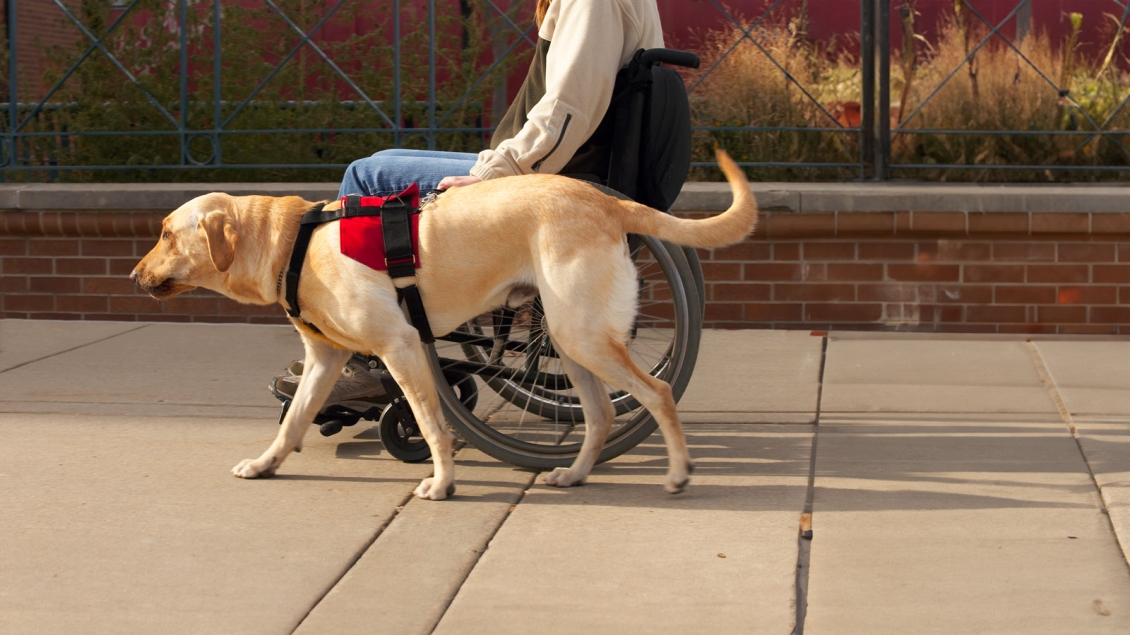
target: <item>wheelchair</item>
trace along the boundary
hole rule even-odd
[[[517,308],[500,308],[470,321],[425,347],[449,426],[464,440],[493,458],[525,468],[544,470],[571,465],[581,447],[583,416],[579,400],[556,353],[539,297]],[[699,61],[695,54],[665,49],[641,50],[618,76],[616,94],[605,120],[612,132],[608,174],[602,176],[565,174],[588,180],[607,194],[667,209],[685,180],[690,162],[690,122],[686,91],[677,73],[659,64],[697,68]],[[627,244],[638,271],[639,311],[628,348],[637,365],[670,384],[676,401],[683,395],[696,363],[703,320],[704,298],[701,268],[695,251],[645,236],[629,236]],[[382,374],[391,404],[362,413],[326,410],[316,419],[327,436],[361,419],[379,419],[380,438],[388,454],[405,461],[422,461],[431,455],[403,395],[387,373]],[[632,449],[655,431],[658,424],[632,396],[619,390],[610,392],[617,416],[598,461],[604,462]],[[380,362],[374,358],[369,366],[381,371]]]

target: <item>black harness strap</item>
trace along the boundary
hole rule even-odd
[[[324,203],[319,203],[311,211],[304,214],[293,248],[286,275],[286,290],[287,314],[294,318],[300,318],[300,310],[297,293],[301,270],[308,250],[311,237],[315,228],[324,221],[313,221],[308,223],[307,219],[313,217],[320,217],[323,213]]]
[[[386,264],[390,278],[394,280],[416,276],[416,262],[412,247],[411,216],[419,211],[400,198],[390,198],[380,207],[361,207],[359,195],[348,195],[341,210],[324,211],[324,204],[320,203],[310,211],[303,215],[285,276],[287,311],[288,315],[301,321],[316,332],[320,332],[315,326],[301,319],[297,292],[302,268],[314,230],[321,224],[348,217],[381,215]],[[431,343],[435,341],[426,314],[418,287],[413,283],[404,287],[397,287],[398,302],[405,302],[411,323],[419,332],[422,342]]]
[[[416,264],[411,235],[411,217],[414,212],[418,212],[399,199],[393,199],[385,202],[381,209],[381,214],[386,264],[390,278],[395,282],[397,279],[415,277]],[[418,288],[414,282],[403,287],[397,286],[398,302],[403,302],[408,310],[410,322],[418,331],[422,342],[426,344],[433,343],[435,339],[430,327]]]

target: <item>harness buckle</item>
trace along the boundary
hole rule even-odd
[[[411,263],[414,267],[416,264],[416,255],[406,257],[390,259],[386,257],[384,261],[386,268],[393,266]]]

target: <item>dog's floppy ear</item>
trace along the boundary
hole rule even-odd
[[[226,213],[221,211],[214,211],[207,214],[199,223],[200,227],[205,231],[211,260],[218,271],[225,272],[230,268],[234,260],[236,246],[239,236],[232,226],[230,219]]]

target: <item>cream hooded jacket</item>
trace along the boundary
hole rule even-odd
[[[610,105],[617,71],[628,63],[637,50],[664,47],[656,0],[553,0],[539,30],[538,52],[545,60],[535,57],[522,92],[543,78],[536,77],[544,67],[544,94],[524,113],[508,112],[503,121],[526,118],[520,129],[496,132],[492,149],[482,151],[470,174],[484,180],[519,174],[559,172],[597,128]],[[510,109],[526,109],[517,99]]]

